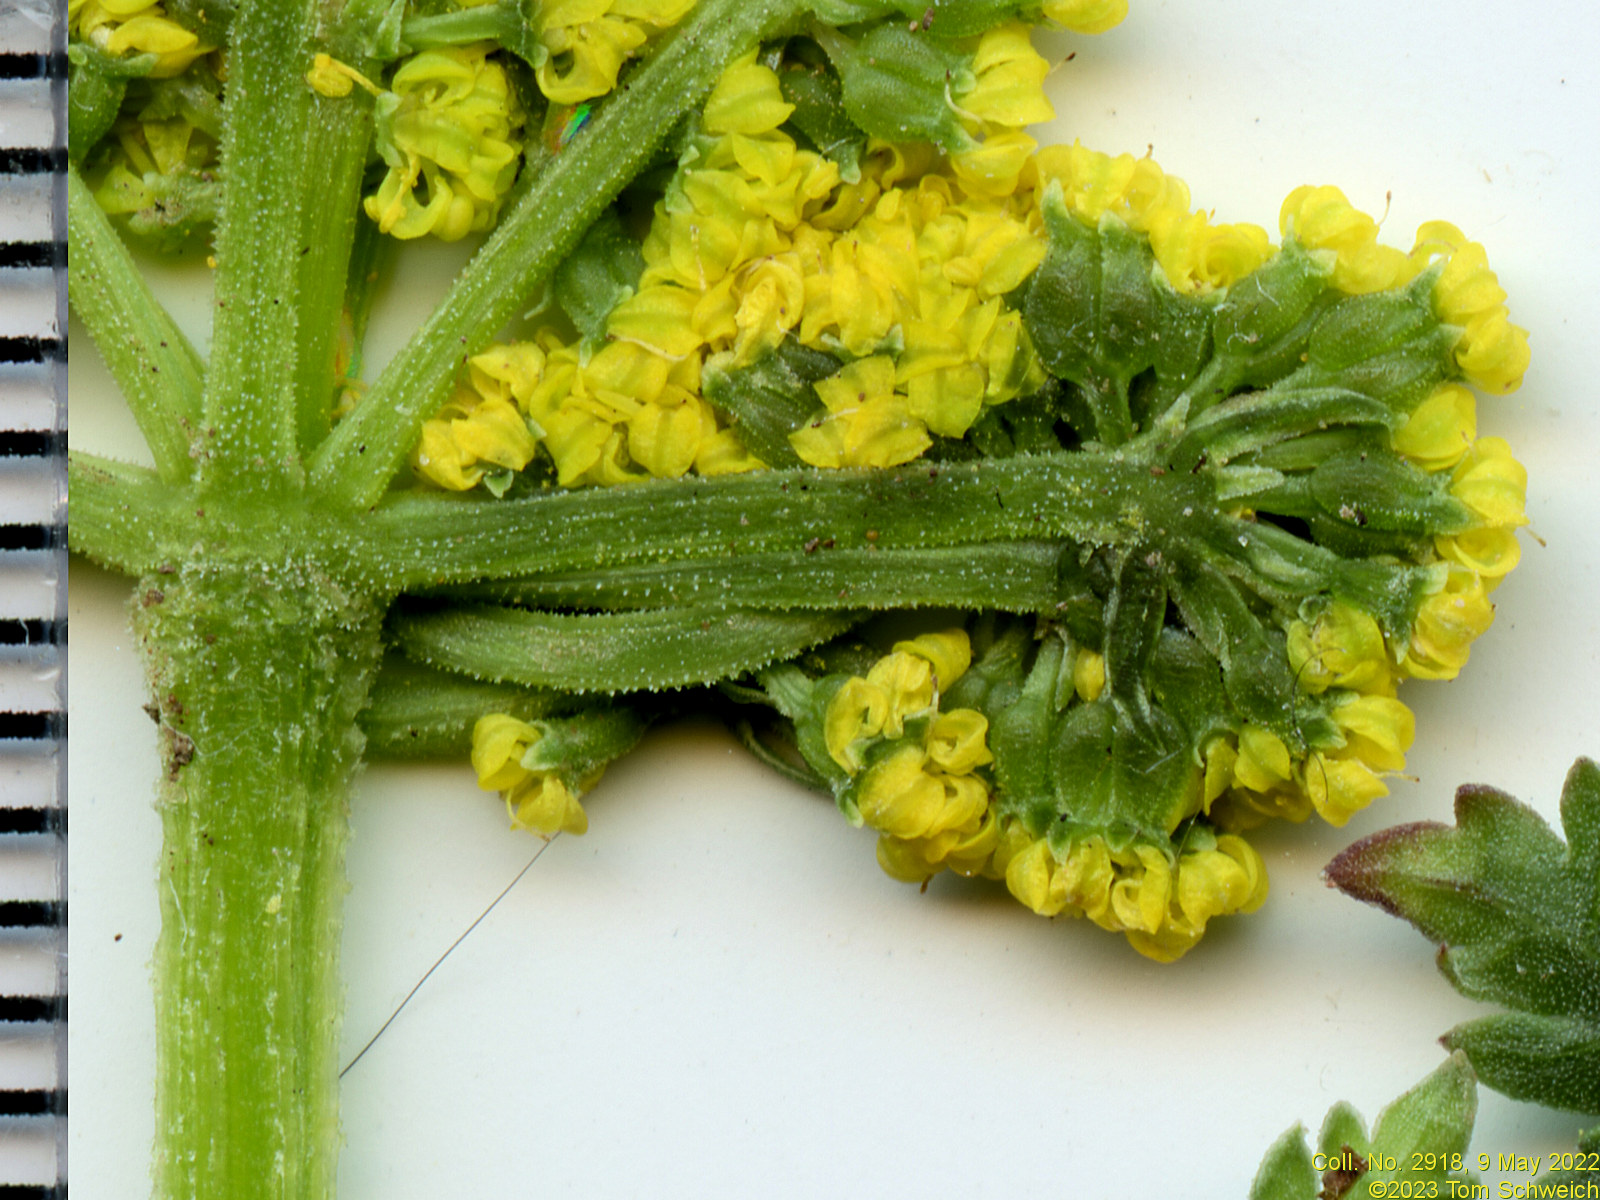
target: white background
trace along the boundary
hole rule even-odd
[[[1126,24],[1101,38],[1050,38],[1076,54],[1050,81],[1060,117],[1047,137],[1155,156],[1220,217],[1275,226],[1280,199],[1298,183],[1338,183],[1359,206],[1387,214],[1386,239],[1408,248],[1419,222],[1444,216],[1487,245],[1518,322],[1532,330],[1533,366],[1520,394],[1481,404],[1480,433],[1505,435],[1531,472],[1524,564],[1495,595],[1500,614],[1459,682],[1405,687],[1419,725],[1408,781],[1344,830],[1285,826],[1260,835],[1274,891],[1257,916],[1222,921],[1181,964],[1158,967],[1086,923],[1041,921],[993,886],[942,878],[924,896],[877,871],[871,834],[849,829],[827,801],[774,779],[708,724],[659,730],[591,795],[589,834],[557,840],[513,893],[455,953],[345,1081],[342,1200],[408,1200],[443,1196],[1243,1196],[1265,1147],[1285,1128],[1346,1097],[1370,1116],[1442,1061],[1436,1036],[1481,1009],[1457,997],[1433,969],[1431,948],[1406,925],[1324,888],[1320,868],[1353,838],[1408,819],[1448,819],[1455,784],[1489,781],[1525,798],[1551,818],[1568,764],[1600,749],[1597,592],[1600,418],[1594,387],[1600,204],[1600,22],[1586,3],[1397,3],[1392,0],[1137,0]],[[153,1063],[148,967],[156,929],[155,744],[124,622],[122,580],[73,565],[71,1183],[79,1197],[135,1197],[147,1188]],[[347,1060],[535,850],[462,766],[368,770],[355,792],[345,959]],[[81,328],[73,327],[73,443],[129,458],[144,454]],[[1474,1151],[1532,1153],[1571,1147],[1578,1120],[1484,1093]],[[385,298],[372,353],[381,362],[461,259],[459,247],[414,254],[434,283]],[[205,300],[170,270],[159,281],[201,339]]]

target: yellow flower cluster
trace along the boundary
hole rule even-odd
[[[1265,262],[1273,250],[1266,230],[1251,224],[1212,224],[1205,212],[1191,211],[1189,190],[1182,180],[1163,171],[1153,160],[1125,154],[1113,157],[1090,150],[1075,142],[1072,146],[1051,146],[1037,153],[1036,160],[1040,188],[1059,183],[1068,210],[1087,225],[1095,226],[1107,214],[1148,236],[1153,254],[1170,283],[1180,292],[1194,294],[1227,287]]]
[[[1484,246],[1468,240],[1456,226],[1437,220],[1420,227],[1411,257],[1420,270],[1441,259],[1444,266],[1434,286],[1433,300],[1440,319],[1464,330],[1455,350],[1456,363],[1468,380],[1489,393],[1503,394],[1517,390],[1530,361],[1527,330],[1509,323],[1506,295],[1488,264]]]
[[[855,804],[862,822],[880,833],[877,857],[886,874],[918,884],[943,871],[1004,880],[1015,897],[1038,914],[1086,916],[1105,929],[1122,932],[1140,954],[1170,962],[1197,943],[1211,917],[1254,910],[1265,898],[1268,880],[1260,857],[1241,838],[1196,828],[1179,853],[1144,843],[1113,851],[1102,836],[1083,837],[1058,856],[1046,839],[1029,836],[1020,820],[1001,821],[986,782],[974,772],[991,762],[985,717],[973,710],[939,711],[939,695],[970,666],[970,645],[964,632],[954,630],[899,643],[863,677],[851,677],[832,697],[824,715],[824,739],[830,756],[854,781]],[[1074,683],[1081,698],[1093,699],[1104,686],[1103,659],[1084,651],[1074,660]],[[1370,725],[1352,713],[1352,727]]]
[[[1019,822],[1008,823],[993,859],[993,868],[1020,902],[1042,916],[1086,916],[1101,928],[1124,934],[1130,944],[1143,955],[1161,962],[1174,961],[1199,941],[1211,917],[1255,911],[1264,901],[1268,890],[1267,872],[1258,853],[1237,835],[1197,834],[1195,841],[1207,843],[1173,853],[1162,847],[1138,843],[1114,850],[1098,835],[1077,840],[1060,856],[1052,850],[1046,838],[1032,838]]]
[[[393,75],[389,92],[379,98],[379,149],[389,169],[375,193],[364,200],[365,211],[384,233],[407,239],[431,234],[448,241],[491,228],[520,164],[523,115],[504,67],[490,58],[491,42],[425,51],[408,59]]]
[[[1043,257],[1044,245],[1028,195],[1002,201],[967,198],[931,148],[872,144],[855,183],[841,185],[836,164],[799,146],[778,128],[791,114],[773,71],[749,55],[725,72],[704,108],[703,128],[713,139],[682,171],[658,209],[643,248],[646,268],[636,293],[612,310],[605,345],[594,353],[542,336],[542,378],[517,400],[542,437],[562,484],[617,483],[645,477],[746,470],[758,466],[700,395],[701,367],[714,354],[745,364],[787,336],[859,358],[817,389],[828,413],[794,437],[797,454],[817,466],[892,465],[912,459],[928,445],[927,431],[959,437],[987,404],[1000,403],[1043,383],[1017,315],[1000,298],[1023,281]],[[443,487],[472,486],[470,446],[452,455],[435,442],[429,460],[459,460],[464,469],[424,473]]]
[[[1256,227],[1215,225],[1188,209],[1188,188],[1147,159],[1111,158],[1076,146],[1042,151],[1012,124],[1048,115],[1039,83],[1043,66],[1020,25],[1004,25],[979,40],[974,85],[959,100],[976,121],[1005,127],[967,152],[944,158],[931,147],[870,142],[854,182],[841,182],[836,164],[798,146],[780,127],[792,113],[774,71],[749,54],[725,71],[703,110],[707,142],[686,161],[657,211],[643,248],[646,267],[637,290],[609,314],[606,345],[594,352],[540,334],[542,377],[514,398],[541,438],[564,486],[759,467],[699,395],[700,369],[712,355],[737,367],[789,338],[847,356],[841,371],[815,385],[822,412],[790,438],[801,460],[819,467],[894,466],[920,456],[935,436],[962,437],[984,409],[1039,388],[1044,379],[1018,315],[1002,301],[1036,269],[1047,251],[1041,206],[1050,187],[1060,186],[1073,212],[1092,226],[1108,213],[1148,236],[1174,287],[1191,292],[1226,286],[1260,264],[1271,248]],[[471,487],[476,461],[500,462],[523,451],[505,444],[501,459],[481,455],[459,398],[430,428],[429,461],[453,465],[424,474],[443,487]],[[454,452],[441,439],[457,427],[463,434]]]
[[[1333,285],[1349,294],[1363,294],[1406,284],[1436,264],[1441,264],[1433,288],[1433,303],[1440,320],[1463,329],[1455,350],[1456,364],[1470,382],[1488,392],[1503,394],[1517,389],[1530,361],[1526,330],[1509,323],[1504,292],[1487,263],[1485,248],[1471,241],[1456,227],[1440,220],[1419,227],[1411,253],[1377,243],[1378,223],[1351,205],[1339,188],[1300,186],[1287,197],[1280,213],[1280,230],[1309,249],[1331,254]]]
[[[855,804],[862,822],[879,832],[878,859],[885,872],[898,879],[919,883],[947,868],[968,876],[985,871],[1000,832],[987,783],[973,772],[993,761],[986,744],[987,720],[974,709],[939,712],[939,695],[966,671],[972,658],[966,633],[952,630],[899,643],[864,676],[850,678],[831,699],[824,716],[825,741],[831,758],[855,780]]]
[[[1449,492],[1476,518],[1478,525],[1460,533],[1434,538],[1435,550],[1446,565],[1438,589],[1422,603],[1408,643],[1398,658],[1398,669],[1403,676],[1434,679],[1453,679],[1468,660],[1470,644],[1491,626],[1494,610],[1487,596],[1520,561],[1520,548],[1514,530],[1529,522],[1525,512],[1527,472],[1499,437],[1476,438],[1475,402],[1469,391],[1458,384],[1445,384],[1421,403],[1393,438],[1394,448],[1415,464],[1432,473],[1450,472]]]
[[[120,57],[126,54],[154,54],[157,62],[149,74],[153,78],[168,78],[180,74],[195,60],[213,48],[170,18],[157,0],[68,0],[69,35],[90,42],[109,54]]]
[[[1247,724],[1235,733],[1215,738],[1206,748],[1202,808],[1226,829],[1244,829],[1276,816],[1300,822],[1314,811],[1334,826],[1343,826],[1352,816],[1389,791],[1381,776],[1402,770],[1415,733],[1414,715],[1395,695],[1396,683],[1404,673],[1392,660],[1377,621],[1363,611],[1335,600],[1311,621],[1295,621],[1288,630],[1288,661],[1303,693],[1327,697],[1338,741],[1295,754],[1278,734],[1259,726]]]
[[[622,67],[654,34],[677,24],[694,7],[694,0],[544,0],[539,9],[539,37],[550,57],[535,71],[539,89],[553,104],[574,105],[612,91]],[[487,0],[466,0],[465,6]]]
[[[476,485],[485,475],[485,464],[519,472],[533,457],[538,442],[518,403],[531,393],[542,373],[545,355],[532,342],[497,346],[468,360],[468,384],[461,387],[435,418],[425,422],[413,460],[418,470],[441,487],[463,491]]]
[[[1494,608],[1488,597],[1489,586],[1476,570],[1452,563],[1447,568],[1441,589],[1426,598],[1420,607],[1399,665],[1400,672],[1409,677],[1429,679],[1454,679],[1468,659],[1470,645],[1490,627],[1494,616]]]
[[[1527,470],[1511,454],[1509,445],[1499,437],[1476,439],[1451,473],[1450,491],[1481,523],[1478,527],[1456,535],[1436,538],[1435,545],[1442,558],[1474,571],[1490,590],[1520,562],[1520,549],[1513,530],[1528,523],[1525,511]]]
[[[481,789],[502,792],[513,829],[528,829],[547,837],[561,831],[580,835],[587,830],[588,819],[577,797],[554,771],[524,765],[544,735],[539,728],[505,714],[490,714],[479,719],[473,730],[471,759]],[[592,786],[594,780],[589,778],[582,786]]]

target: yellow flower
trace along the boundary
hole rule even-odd
[[[1031,164],[1033,154],[1039,143],[1017,129],[991,135],[970,149],[951,154],[949,162],[954,174],[969,195],[977,197],[1004,198],[1014,194]]]
[[[1052,889],[1053,880],[1057,873],[1055,860],[1046,841],[1039,838],[1011,857],[1005,867],[1005,881],[1008,889],[1018,901],[1039,915],[1054,917],[1066,907],[1068,899],[1063,889]]]
[[[1219,835],[1214,849],[1185,852],[1179,859],[1177,899],[1184,916],[1190,924],[1202,931],[1211,916],[1254,912],[1264,901],[1268,891],[1267,873],[1260,855],[1243,839],[1233,835]]]
[[[1496,437],[1477,439],[1453,473],[1450,488],[1451,494],[1491,528],[1510,528],[1526,524],[1525,505],[1527,472],[1512,456],[1506,440]]]
[[[893,651],[919,657],[927,662],[932,672],[934,684],[941,691],[949,688],[964,674],[971,664],[971,652],[970,639],[962,629],[955,628],[939,632],[924,634],[910,640],[898,642],[892,647]]]
[[[1365,612],[1335,600],[1328,605],[1312,624],[1297,620],[1289,627],[1287,640],[1289,664],[1302,690],[1320,694],[1332,686],[1365,693],[1386,694],[1392,691],[1389,660],[1382,632],[1375,619]]]
[[[1510,323],[1507,312],[1501,310],[1486,315],[1468,326],[1456,348],[1456,361],[1465,376],[1478,387],[1495,394],[1508,394],[1518,389],[1531,360],[1527,330]]]
[[[505,800],[513,829],[524,829],[548,837],[560,831],[580,836],[589,828],[587,815],[578,799],[558,777],[548,774],[535,774],[506,791]]]
[[[1284,202],[1280,212],[1280,230],[1285,237],[1292,236],[1305,248],[1330,252],[1334,259],[1332,282],[1337,289],[1350,294],[1365,294],[1407,282],[1416,274],[1416,264],[1399,250],[1377,244],[1378,225],[1370,216],[1353,207],[1339,188],[1305,186],[1293,190]]]
[[[1359,696],[1348,699],[1332,708],[1330,715],[1345,736],[1348,752],[1369,766],[1381,770],[1399,771],[1405,768],[1405,756],[1415,737],[1415,719],[1410,709],[1397,699],[1379,696]]]
[[[799,457],[810,465],[829,468],[853,466],[894,466],[915,458],[932,443],[922,422],[911,415],[907,398],[893,391],[894,361],[882,355],[850,362],[835,375],[813,385],[829,414],[791,434],[789,440]]]
[[[1188,294],[1204,293],[1230,286],[1262,265],[1274,252],[1267,232],[1258,226],[1246,224],[1211,225],[1203,212],[1179,213],[1163,211],[1152,219],[1149,232],[1152,250],[1166,277],[1177,291]]]
[[[1186,851],[1179,857],[1173,898],[1160,928],[1154,931],[1129,929],[1126,934],[1129,943],[1142,954],[1159,962],[1172,962],[1198,943],[1211,917],[1256,911],[1264,901],[1269,887],[1262,858],[1242,839],[1233,835],[1217,836],[1215,849]]]
[[[539,7],[540,39],[551,55],[536,72],[539,89],[555,104],[574,105],[612,91],[622,66],[655,32],[678,23],[693,6],[694,0],[545,0]]]
[[[1515,535],[1510,529],[1485,527],[1450,536],[1443,536],[1435,538],[1435,548],[1442,559],[1470,569],[1483,579],[1486,589],[1492,590],[1504,576],[1510,573],[1520,563],[1520,546]]]
[[[1455,466],[1467,452],[1476,437],[1476,416],[1475,401],[1470,391],[1459,384],[1446,384],[1435,390],[1412,412],[1407,421],[1392,437],[1393,449],[1426,470],[1436,471]]]
[[[1341,827],[1356,813],[1365,808],[1374,800],[1388,794],[1387,787],[1372,769],[1359,759],[1315,752],[1309,757],[1303,768],[1303,787],[1319,815],[1331,825]]]
[[[1101,654],[1088,650],[1080,650],[1073,661],[1073,680],[1075,692],[1080,699],[1086,702],[1091,702],[1099,698],[1104,689],[1106,680],[1105,662]]]
[[[993,757],[986,745],[988,721],[981,713],[970,709],[959,709],[939,714],[930,728],[927,740],[927,757],[942,770],[954,775],[965,775],[977,767],[993,763]]]
[[[417,469],[434,484],[452,490],[467,490],[477,485],[485,475],[484,463],[519,472],[533,457],[537,444],[523,416],[513,404],[499,397],[485,399],[462,393],[442,410],[438,417],[425,422],[414,460]]]
[[[183,72],[199,57],[211,51],[212,47],[201,42],[198,36],[171,19],[157,0],[73,0],[68,4],[69,32],[93,44],[108,54],[119,57],[129,53],[156,55],[156,63],[149,73],[151,78],[171,78]]]
[[[313,59],[313,65],[305,77],[307,84],[322,96],[335,99],[349,96],[358,84],[373,95],[380,95],[383,90],[355,68],[324,53],[317,53]]]
[[[1210,813],[1212,805],[1232,787],[1235,767],[1238,759],[1238,750],[1231,740],[1225,737],[1216,737],[1205,748],[1202,799],[1202,811]]]
[[[529,774],[520,764],[525,752],[543,736],[534,726],[505,714],[490,714],[479,719],[473,730],[471,759],[481,789],[495,791],[505,790]]]
[[[867,769],[861,779],[857,796],[857,806],[865,825],[900,839],[928,838],[947,831],[976,828],[989,807],[989,791],[982,781],[976,777],[927,771],[925,751],[919,745],[901,745]]]
[[[1452,536],[1437,537],[1434,544],[1442,558],[1472,569],[1490,585],[1498,582],[1520,562],[1520,548],[1512,529],[1525,524],[1526,470],[1511,455],[1509,446],[1503,439],[1491,437],[1476,440],[1453,472],[1450,490],[1484,525]]]
[[[881,737],[900,738],[906,719],[935,709],[937,691],[952,685],[971,662],[970,641],[961,629],[921,635],[895,644],[891,653],[876,661],[866,677],[852,677],[835,693],[824,714],[824,736],[831,758],[853,775],[861,768],[865,742]],[[984,741],[988,724],[980,714],[966,709],[940,716],[928,731],[935,760],[947,771],[962,774],[990,760]]]
[[[1105,32],[1120,23],[1126,16],[1128,9],[1127,0],[1046,0],[1042,7],[1045,16],[1078,33],[1095,34]]]
[[[497,218],[500,204],[516,175],[521,155],[522,112],[504,69],[486,56],[493,45],[487,43],[422,52],[403,63],[390,82],[391,91],[378,99],[378,148],[389,168],[376,193],[364,199],[365,212],[384,232],[399,238],[416,238],[430,233],[444,240],[456,240],[471,232],[488,230]]]
[[[906,839],[884,834],[878,839],[877,856],[881,868],[893,878],[906,882],[921,883],[946,869],[968,877],[986,873],[1001,836],[999,819],[991,804],[973,828],[950,829],[924,838]]]
[[[581,834],[587,830],[587,817],[575,794],[553,773],[523,766],[525,758],[544,736],[539,728],[505,714],[491,714],[479,719],[473,730],[472,762],[481,789],[502,792],[513,828],[528,829],[549,837],[558,831]]]
[[[790,253],[769,257],[747,265],[737,277],[740,296],[733,320],[738,332],[734,348],[735,364],[745,364],[778,345],[788,331],[798,324],[804,314],[805,300],[805,282],[798,256]]]
[[[1442,321],[1465,327],[1474,320],[1503,307],[1507,295],[1488,265],[1486,251],[1482,245],[1468,240],[1459,228],[1445,221],[1432,221],[1418,228],[1412,256],[1421,270],[1442,258],[1443,266],[1434,286],[1433,297],[1435,308]]]
[[[1419,228],[1411,259],[1418,271],[1442,259],[1444,264],[1434,285],[1433,302],[1441,321],[1464,329],[1455,353],[1457,364],[1469,380],[1490,393],[1506,394],[1519,388],[1530,359],[1526,330],[1510,323],[1504,302],[1506,295],[1488,264],[1486,252],[1480,244],[1469,241],[1456,226],[1437,220]]]
[[[681,388],[669,387],[658,397],[645,405],[627,421],[627,448],[632,461],[656,478],[676,478],[685,474],[695,463],[705,440],[716,433],[716,418],[704,399]]]
[[[1238,739],[1238,758],[1234,766],[1234,780],[1241,786],[1259,792],[1269,792],[1291,780],[1292,769],[1289,751],[1281,739],[1269,731],[1258,726],[1246,725],[1240,731]]]
[[[1172,866],[1165,854],[1154,846],[1138,845],[1131,850],[1113,854],[1113,861],[1126,870],[1111,889],[1112,910],[1123,929],[1151,933],[1157,932],[1163,924],[1172,894]]]
[[[854,807],[860,821],[879,831],[878,861],[893,878],[919,883],[946,868],[970,875],[992,870],[990,859],[1002,836],[987,784],[971,772],[993,761],[986,744],[987,720],[975,710],[937,711],[937,689],[961,676],[970,664],[970,645],[965,633],[958,629],[922,635],[899,643],[862,677],[849,678],[833,695],[823,715],[824,740],[831,758],[853,777],[861,772],[869,751],[883,740],[904,739],[908,718],[928,717],[917,740],[903,740],[878,752],[855,786]]]
[[[773,130],[784,123],[794,111],[794,106],[784,101],[776,72],[756,61],[758,51],[752,50],[732,63],[719,78],[705,104],[703,119],[705,131],[714,134],[758,134]]]
[[[861,743],[879,737],[888,715],[889,696],[883,688],[859,676],[846,681],[830,702],[824,717],[824,738],[830,755],[836,763],[852,774],[862,768]]]
[[[1054,119],[1055,112],[1044,95],[1042,84],[1049,71],[1049,63],[1033,49],[1028,26],[1018,22],[1008,22],[992,28],[983,35],[974,54],[971,66],[975,81],[971,88],[956,93],[955,102],[962,111],[984,122],[1011,127],[1020,127]]]
[[[1400,663],[1401,672],[1411,677],[1433,679],[1454,679],[1469,658],[1469,645],[1492,625],[1494,614],[1483,580],[1472,570],[1453,565],[1448,568],[1442,589],[1426,598],[1420,607],[1411,632],[1410,643]]]
[[[499,343],[468,360],[469,379],[473,388],[485,398],[497,398],[525,405],[542,378],[546,356],[543,348],[535,342]]]
[[[1076,141],[1072,146],[1052,145],[1039,152],[1034,160],[1041,190],[1059,185],[1066,207],[1081,221],[1092,228],[1108,213],[1124,221],[1129,227],[1141,232],[1150,229],[1151,220],[1165,213],[1186,212],[1189,206],[1188,188],[1177,177],[1167,176],[1151,158],[1134,159],[1130,153],[1113,157],[1091,150]]]

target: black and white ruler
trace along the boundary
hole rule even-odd
[[[0,0],[0,1200],[55,1200],[66,1195],[67,1044],[66,683],[66,234],[65,5],[43,0]]]

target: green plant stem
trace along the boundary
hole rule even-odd
[[[837,608],[843,605],[865,609],[929,607],[1049,613],[1061,598],[1063,555],[1075,554],[1078,547],[1056,543],[1012,542],[914,550],[842,550],[819,543],[808,552],[746,555],[710,563],[649,562],[595,570],[564,572],[452,591],[459,598],[500,601],[534,607],[619,609],[698,605],[751,609]]]
[[[192,471],[191,440],[199,421],[204,370],[196,351],[153,296],[127,250],[74,167],[68,167],[69,297],[73,309],[87,326],[106,365],[122,391],[154,457],[161,478],[171,484],[186,479]]]
[[[299,264],[297,336],[300,342],[294,385],[299,453],[307,454],[326,437],[330,429],[336,382],[335,363],[353,245],[355,239],[362,179],[373,129],[372,107],[366,92],[356,89],[346,98],[313,97],[311,130],[306,144],[308,172],[314,172],[322,181],[314,201],[305,205],[297,255]],[[356,62],[357,69],[370,69],[371,63]]]
[[[1153,553],[1174,541],[1203,547],[1207,560],[1268,600],[1325,591],[1371,611],[1392,635],[1404,632],[1430,571],[1373,561],[1351,561],[1267,524],[1229,515],[1218,502],[1208,473],[1154,472],[1144,459],[1077,452],[938,466],[913,463],[892,471],[796,470],[642,483],[623,489],[586,489],[490,502],[432,496],[396,497],[350,531],[349,559],[369,565],[395,590],[428,589],[498,577],[530,576],[658,563],[713,563],[750,555],[800,555],[828,544],[828,551],[913,550],[1048,539]]]
[[[729,60],[799,17],[806,7],[802,0],[704,0],[680,29],[599,110],[576,144],[550,159],[456,282],[439,307],[383,372],[361,404],[319,448],[310,465],[314,489],[345,506],[362,509],[376,503],[416,442],[422,423],[444,400],[465,358],[481,349],[495,332],[516,314],[593,221],[648,161],[676,124],[711,87]]]
[[[348,783],[363,746],[355,723],[380,659],[377,609],[348,596],[302,559],[254,560],[145,578],[136,618],[160,719],[165,777],[159,797],[164,833],[161,879],[163,926],[154,961],[157,1002],[156,1200],[325,1200],[333,1195],[338,1144],[337,1057],[341,989],[338,974]]]
[[[72,551],[84,555],[103,566],[133,575],[155,571],[167,551],[178,541],[183,525],[178,497],[163,486],[158,474],[143,468],[75,450],[68,457],[68,478],[70,498],[69,544]]]
[[[341,203],[341,197],[324,195],[324,183],[341,175],[338,165],[313,160],[318,99],[304,79],[320,14],[313,0],[259,0],[242,6],[232,21],[222,158],[224,188],[215,241],[217,266],[212,358],[204,400],[204,477],[226,487],[258,490],[299,479],[296,390],[310,342],[321,336],[304,322],[326,306],[318,295],[302,295],[304,237],[316,223],[307,210]],[[316,274],[342,298],[343,266]],[[331,372],[331,352],[323,364],[307,364],[305,370]],[[329,257],[344,261],[335,248]]]

